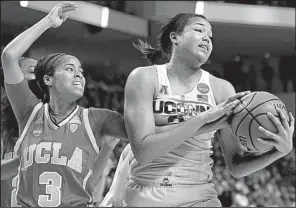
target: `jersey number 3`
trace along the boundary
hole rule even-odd
[[[61,203],[61,193],[62,177],[56,172],[43,172],[39,177],[39,184],[43,184],[46,185],[46,194],[48,195],[39,195],[38,200],[38,205],[42,207],[56,207],[60,205]]]

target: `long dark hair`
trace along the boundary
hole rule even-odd
[[[179,13],[166,21],[162,26],[159,34],[157,37],[158,44],[155,48],[150,45],[146,42],[139,40],[137,45],[133,43],[134,47],[138,49],[150,63],[155,64],[159,59],[163,62],[167,62],[170,58],[172,50],[172,44],[170,38],[170,33],[172,32],[181,33],[188,24],[190,19],[197,17],[203,18],[204,19],[208,21],[205,16],[197,14],[191,13]]]

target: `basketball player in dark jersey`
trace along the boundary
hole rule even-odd
[[[16,37],[4,50],[1,56],[5,80],[5,89],[18,123],[21,134],[15,146],[14,150],[18,157],[20,165],[18,169],[18,179],[16,194],[19,205],[32,207],[43,206],[47,207],[70,206],[85,206],[92,201],[91,192],[93,187],[92,180],[96,160],[100,151],[105,145],[118,139],[126,139],[126,134],[122,117],[118,113],[105,109],[90,108],[86,109],[77,105],[76,101],[83,95],[85,83],[82,66],[76,57],[61,53],[49,55],[39,60],[35,68],[34,73],[38,84],[43,93],[42,102],[37,99],[29,89],[17,61],[39,37],[48,29],[60,26],[66,19],[68,13],[77,10],[77,4],[70,2],[61,2],[54,7],[49,14],[37,23]]]
[[[4,87],[2,84],[4,82],[2,68],[1,69],[1,161],[5,161],[11,159],[15,156],[14,149],[15,143],[18,137],[18,125],[12,109],[5,92]],[[15,207],[20,206],[16,202],[16,197],[15,193],[16,191],[17,177],[17,173],[18,163],[13,168],[14,174],[10,177],[5,180],[1,180],[1,207]],[[37,61],[33,59],[23,57],[19,60],[19,64],[22,71],[26,80],[29,81],[34,79],[34,74],[32,73],[37,63]],[[35,87],[32,81],[29,85],[31,89]],[[38,93],[35,95],[38,96]],[[33,91],[37,92],[37,90]],[[2,169],[1,172],[2,175]]]
[[[155,49],[151,48],[143,49],[146,57],[151,59],[167,55],[171,57],[169,62],[165,64],[135,68],[128,77],[125,89],[125,108],[124,112],[125,124],[134,158],[131,163],[129,180],[125,188],[124,198],[126,206],[197,206],[221,206],[212,182],[213,174],[211,169],[213,162],[210,156],[212,152],[211,140],[214,136],[214,131],[220,129],[220,141],[224,157],[230,173],[236,178],[246,176],[263,168],[292,151],[292,136],[294,129],[294,118],[289,112],[290,124],[286,119],[282,110],[278,109],[281,121],[272,115],[268,115],[278,129],[278,133],[274,134],[264,129],[260,130],[270,139],[260,139],[264,143],[272,144],[276,148],[264,153],[254,153],[244,154],[239,142],[232,134],[227,120],[231,114],[231,107],[226,112],[224,108],[227,98],[232,97],[238,98],[244,94],[235,95],[234,87],[227,80],[220,79],[201,69],[201,65],[207,61],[213,48],[212,39],[212,29],[208,20],[203,16],[195,14],[183,13],[175,15],[162,26],[159,36],[159,47]],[[163,125],[168,126],[176,123],[180,123],[159,134],[155,132],[155,126]],[[213,118],[211,112],[216,112],[221,110],[221,119]],[[212,123],[211,130],[204,128]]]

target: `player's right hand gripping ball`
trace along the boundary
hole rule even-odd
[[[231,128],[233,133],[237,138],[245,151],[250,152],[264,152],[269,150],[273,148],[273,146],[267,144],[263,144],[256,139],[259,138],[264,138],[268,139],[263,133],[259,131],[259,125],[266,129],[274,133],[277,133],[277,128],[269,118],[268,119],[267,112],[274,114],[279,120],[280,118],[276,109],[277,108],[284,109],[287,120],[289,119],[285,104],[276,96],[270,93],[262,91],[253,92],[247,95],[240,99],[240,103],[235,107],[234,112],[233,110],[234,115],[231,121]]]

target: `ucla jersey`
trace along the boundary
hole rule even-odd
[[[170,182],[180,184],[200,184],[209,183],[212,179],[213,174],[211,169],[213,162],[210,156],[212,153],[212,145],[211,141],[215,132],[211,132],[202,135],[189,138],[179,146],[171,151],[155,159],[149,164],[142,166],[141,167],[134,157],[131,166],[131,174],[130,178],[133,180],[145,182],[160,183],[164,186],[169,186]],[[157,97],[153,101],[153,108],[156,126],[173,124],[181,122],[212,108],[216,105],[209,79],[209,73],[201,69],[201,75],[200,79],[192,91],[184,94],[177,95],[173,95],[167,74],[167,64],[163,65],[156,65],[159,85],[159,92]]]
[[[19,178],[17,188],[17,200],[21,205],[35,207],[39,206],[44,207],[71,206],[83,206],[91,201],[91,189],[89,181],[91,176],[96,157],[99,151],[88,118],[88,109],[77,106],[70,115],[58,124],[51,121],[48,110],[48,104],[38,103],[34,109],[15,147],[15,152],[21,158],[18,176]]]

